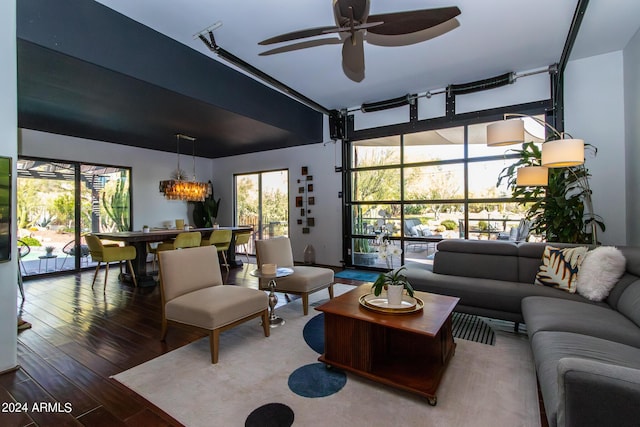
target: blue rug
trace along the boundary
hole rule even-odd
[[[334,275],[335,278],[340,278],[347,279],[364,281],[369,282],[374,282],[378,277],[380,273],[378,272],[363,271],[355,270],[344,270],[339,272]]]

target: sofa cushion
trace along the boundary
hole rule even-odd
[[[640,348],[640,328],[625,316],[605,304],[598,305],[585,302],[581,302],[562,299],[532,296],[522,299],[522,312],[527,327],[527,331],[530,337],[541,331],[553,331],[570,332],[588,335]]]
[[[576,293],[576,288],[578,272],[582,261],[587,251],[587,247],[561,248],[547,246],[544,251],[541,264],[535,282],[538,285],[551,286],[572,293]]]
[[[609,305],[617,309],[621,297],[629,286],[633,286],[640,276],[640,247],[618,246],[618,248],[624,254],[626,261],[626,271],[625,273],[611,291],[606,300]]]
[[[520,314],[522,299],[531,295],[544,296],[569,299],[579,301],[587,301],[581,296],[564,292],[551,287],[537,286],[532,284],[507,281],[440,274],[417,267],[408,267],[404,274],[415,290],[423,291],[452,296],[460,298],[459,305],[485,308],[494,310]]]
[[[640,369],[640,349],[630,346],[611,341],[589,336],[567,332],[541,331],[532,336],[531,344],[536,366],[536,370],[547,416],[550,427],[555,427],[557,423],[558,397],[558,364],[561,359],[567,357],[578,357]]]
[[[617,310],[631,320],[640,328],[640,279],[637,279],[628,285],[618,300]]]
[[[513,281],[517,281],[517,246],[514,242],[496,241],[488,242],[460,240],[443,240],[437,245],[438,250],[435,255],[433,271],[440,274],[469,277]]]

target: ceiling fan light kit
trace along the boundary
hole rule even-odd
[[[332,34],[336,33],[343,39],[327,38],[314,41],[316,42],[305,41],[267,51],[259,55],[266,55],[280,53],[325,44],[333,44],[342,43],[342,67],[346,76],[353,81],[358,82],[363,81],[365,68],[364,59],[364,42],[368,33],[379,36],[403,36],[417,33],[437,26],[453,19],[461,13],[457,6],[373,15],[369,15],[370,0],[333,0],[334,17],[336,25],[305,29],[275,36],[261,41],[259,45],[267,45]],[[444,33],[456,27],[442,27]],[[422,40],[411,40],[404,44],[411,44]],[[431,34],[426,40],[440,34]]]

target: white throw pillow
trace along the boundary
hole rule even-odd
[[[619,279],[624,274],[626,267],[626,259],[620,250],[611,246],[602,246],[594,249],[588,252],[580,267],[577,282],[577,292],[586,298],[595,301],[600,301],[606,298]]]

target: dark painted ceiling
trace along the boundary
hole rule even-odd
[[[214,158],[278,148],[322,142],[322,115],[283,95],[170,39],[92,1],[80,0],[66,0],[54,3],[41,0],[22,0],[18,5],[18,125],[23,128],[170,152],[176,152],[176,132],[196,137],[195,151],[197,156]],[[129,37],[118,39],[99,31],[90,31],[106,25],[112,26],[114,33],[129,32]],[[66,8],[74,10],[74,22],[64,22]],[[181,142],[181,151],[191,153],[194,148],[191,143]],[[110,53],[97,60],[95,45]],[[156,59],[149,56],[157,51]],[[168,65],[165,56],[172,60]]]
[[[217,21],[225,24],[215,31],[217,41],[222,47],[329,109],[339,109],[414,93],[443,89],[450,84],[470,82],[509,72],[523,72],[546,67],[559,60],[577,3],[587,0],[521,2],[515,9],[509,0],[458,0],[454,3],[462,9],[458,28],[427,42],[393,48],[368,44],[366,48],[367,78],[358,84],[346,78],[339,65],[340,51],[330,45],[278,55],[260,56],[259,40],[290,30],[326,25],[333,19],[330,0],[311,2],[283,0],[277,10],[270,1],[258,0],[192,0],[180,3],[170,0],[19,0],[17,4],[18,69],[18,120],[21,127],[92,139],[174,152],[176,132],[196,137],[197,155],[212,158],[291,146],[323,142],[323,115],[226,65],[193,35]],[[623,49],[638,28],[639,1],[622,0],[613,8],[608,0],[590,0],[574,49],[576,59]],[[380,1],[371,2],[373,14],[424,8],[424,0]]]

